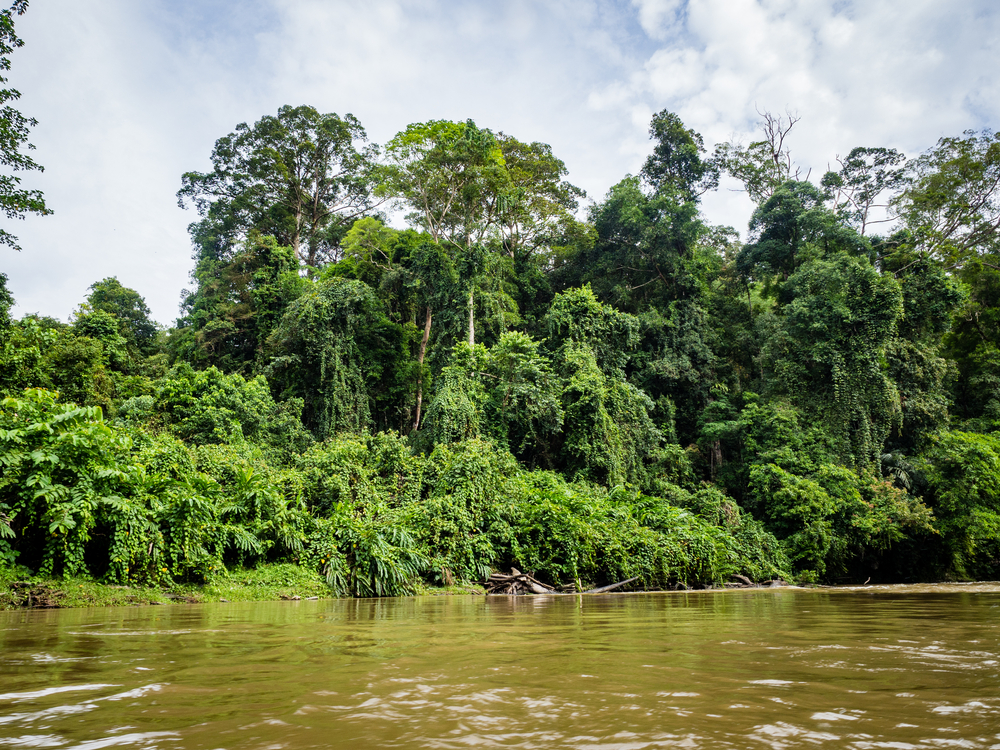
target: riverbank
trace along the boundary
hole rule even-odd
[[[50,578],[28,575],[21,571],[0,568],[0,610],[27,608],[69,608],[159,605],[174,603],[253,602],[303,599],[338,599],[320,576],[300,566],[292,564],[272,564],[215,574],[204,584],[178,584],[154,587],[109,585],[86,578]],[[421,588],[417,594],[483,594],[482,587],[456,585],[447,587]]]
[[[251,569],[226,572],[212,577],[204,584],[180,584],[153,587],[108,585],[84,577],[62,578],[48,578],[37,576],[25,576],[22,571],[0,569],[0,609],[12,609],[26,607],[54,607],[67,608],[166,604],[179,602],[264,601],[298,597],[331,598],[330,589],[320,577],[302,567],[291,564],[274,564]]]
[[[250,569],[238,569],[211,576],[205,584],[177,584],[154,587],[112,585],[81,577],[55,578],[27,575],[24,570],[0,568],[0,610],[32,608],[72,608],[142,606],[184,603],[192,604],[220,602],[256,602],[345,598],[337,596],[320,576],[300,566],[286,563],[273,563]],[[739,589],[768,588],[780,583],[783,588],[818,588],[841,591],[865,591],[874,593],[897,590],[905,584],[874,584],[826,586],[809,583],[798,585],[776,581],[746,586],[737,583],[706,589],[716,591]],[[478,584],[455,584],[448,586],[432,586],[422,583],[414,593],[419,596],[484,595],[486,590]],[[942,586],[956,586],[960,590],[971,591],[970,587],[981,587],[993,591],[1000,587],[1000,582],[984,581],[944,581],[906,584],[911,590],[913,586],[926,587],[928,591],[940,591]]]

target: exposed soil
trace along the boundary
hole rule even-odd
[[[35,608],[58,608],[62,606],[61,602],[65,597],[65,592],[42,584],[26,582],[14,582],[10,585],[9,592],[10,602],[14,607]]]

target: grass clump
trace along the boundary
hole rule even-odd
[[[332,592],[318,572],[295,564],[287,563],[261,565],[255,568],[227,570],[211,576],[208,582],[193,590],[205,601],[266,601],[299,597],[303,599],[310,597],[329,598]]]

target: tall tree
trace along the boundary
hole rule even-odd
[[[22,151],[22,147],[32,151],[34,146],[27,141],[30,128],[38,124],[36,119],[26,117],[10,103],[21,97],[20,91],[5,86],[9,79],[0,72],[0,164],[13,172],[34,171],[44,171],[43,167]],[[16,174],[2,174],[0,178],[0,208],[8,219],[24,219],[27,213],[46,215],[53,212],[46,207],[41,190],[25,189],[21,187],[21,178]],[[10,55],[14,50],[23,46],[23,41],[17,36],[14,26],[14,15],[21,16],[27,9],[29,0],[15,0],[11,7],[0,12],[0,71],[9,71],[11,66]],[[4,229],[0,229],[0,242],[16,250],[21,249],[15,236]]]
[[[789,180],[808,179],[808,171],[803,177],[801,168],[794,163],[787,142],[788,135],[801,118],[790,113],[783,117],[766,111],[761,113],[758,109],[761,118],[760,129],[763,137],[745,146],[739,143],[727,142],[716,147],[714,158],[721,168],[743,183],[748,194],[757,204],[766,201],[778,187]]]
[[[550,145],[538,142],[526,143],[500,132],[497,136],[503,160],[503,183],[499,190],[498,233],[504,251],[512,258],[545,250],[574,228],[573,212],[577,210],[579,200],[585,197],[585,192],[564,179],[568,172],[563,161],[554,156]]]
[[[631,359],[629,376],[659,404],[657,415],[669,435],[673,433],[674,414],[679,416],[681,434],[688,436],[694,428],[697,413],[704,407],[713,378],[714,359],[705,307],[705,293],[715,254],[700,241],[707,231],[699,217],[698,199],[718,178],[717,165],[704,157],[701,135],[685,127],[677,116],[665,111],[654,116],[649,129],[654,149],[643,167],[642,178],[627,177],[610,189],[604,200],[592,207],[589,215],[597,236],[594,246],[580,250],[553,274],[566,286],[589,282],[599,300],[638,316],[641,321],[641,342]]]
[[[893,202],[894,208],[914,234],[920,248],[928,250],[954,267],[959,267],[969,260],[977,258],[985,265],[1000,270],[1000,144],[1000,133],[967,131],[963,137],[941,138],[936,146],[909,163],[906,172],[908,185]]]
[[[872,209],[888,209],[888,200],[881,197],[887,193],[893,193],[902,183],[906,157],[894,149],[880,147],[874,148],[858,147],[853,149],[845,159],[838,158],[840,170],[827,172],[821,180],[822,186],[826,189],[835,211],[846,218],[863,237],[871,224],[890,222],[893,217],[886,215],[876,219]]]
[[[477,300],[480,308],[499,322],[500,331],[518,314],[505,282],[519,262],[553,244],[554,239],[565,235],[575,221],[571,213],[584,193],[564,180],[566,168],[546,144],[522,142],[513,137],[478,127],[471,119],[463,123],[440,120],[411,124],[386,145],[387,162],[378,191],[411,211],[407,219],[427,231],[433,242],[442,248],[454,266],[467,304],[466,338],[470,347],[475,347]],[[424,336],[420,354],[422,362],[434,312],[430,299],[453,296],[425,293]],[[450,278],[450,274],[437,274],[438,279]]]
[[[281,245],[290,246],[298,259],[308,267],[317,267],[336,254],[340,238],[354,220],[373,210],[370,164],[376,150],[365,144],[367,137],[359,121],[353,115],[321,114],[310,106],[282,106],[276,116],[266,116],[251,126],[241,122],[232,133],[218,140],[212,152],[213,172],[185,172],[177,201],[182,208],[190,200],[204,220],[190,227],[195,242],[217,254],[231,252],[252,230],[275,237]]]
[[[515,259],[519,253],[532,252],[566,232],[583,191],[565,181],[566,166],[553,155],[548,144],[524,143],[508,135],[480,128],[471,119],[464,123],[440,121],[412,124],[386,145],[388,161],[379,192],[395,198],[411,211],[408,219],[425,230],[452,253],[458,266],[467,266],[468,342],[475,345],[474,304],[477,284],[494,296],[503,296],[498,282],[497,263],[490,257],[497,252]],[[475,262],[476,246],[489,246],[491,252],[479,253],[482,263]]]
[[[488,130],[478,128],[473,121],[459,122],[438,120],[410,125],[386,144],[387,167],[383,170],[379,193],[398,200],[413,211],[407,218],[430,234],[434,242],[467,248],[483,241],[487,232],[498,220],[500,190],[504,160],[497,138]]]
[[[504,158],[496,137],[488,130],[478,128],[472,120],[462,123],[439,120],[409,125],[406,130],[396,135],[386,146],[388,161],[380,188],[381,194],[394,197],[413,212],[406,218],[427,231],[435,242],[469,255],[473,246],[482,243],[499,219],[501,195],[504,184]],[[475,345],[474,302],[475,296],[474,279],[468,278],[468,344]],[[427,319],[432,314],[428,306]]]
[[[641,174],[658,193],[663,192],[674,194],[683,200],[694,200],[702,194],[717,187],[720,173],[719,164],[713,159],[702,158],[705,150],[702,136],[694,130],[686,128],[678,116],[665,109],[653,116],[649,130],[650,137],[655,143],[654,150],[644,164]]]

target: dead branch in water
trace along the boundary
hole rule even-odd
[[[615,590],[639,579],[635,577],[609,585],[592,589],[582,592],[577,592],[575,583],[562,586],[557,589],[541,582],[529,575],[512,568],[510,574],[494,573],[482,584],[486,589],[487,594],[507,595],[534,594],[602,593]]]

